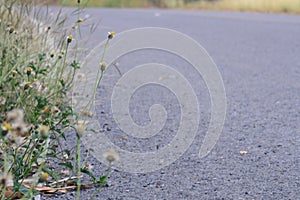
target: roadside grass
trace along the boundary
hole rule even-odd
[[[153,7],[170,8],[174,8],[178,7],[183,6],[183,0],[83,0],[82,3],[87,7],[105,7],[126,8],[142,8]],[[76,6],[77,2],[77,0],[60,0],[58,4],[65,6]]]
[[[285,13],[293,13],[300,14],[300,0],[231,0],[199,1],[194,2],[186,3],[182,0],[85,0],[81,2],[88,7],[112,7],[123,8],[121,7],[136,8],[159,7],[164,8],[187,9],[198,9],[211,10],[234,11],[239,11],[262,12]],[[59,3],[64,6],[75,6],[77,1],[78,0],[60,0]]]
[[[57,15],[51,15],[47,7],[37,7],[33,1],[16,0],[12,1],[0,0],[0,195],[1,199],[31,199],[40,192],[47,192],[66,191],[65,187],[77,190],[77,199],[80,199],[81,175],[86,174],[92,179],[92,184],[101,188],[105,185],[109,174],[107,173],[99,178],[95,177],[88,165],[81,158],[80,139],[87,129],[86,118],[92,117],[89,107],[81,113],[76,113],[71,104],[71,90],[77,70],[81,67],[80,63],[83,59],[81,55],[85,54],[80,50],[85,48],[80,46],[84,41],[80,43],[80,27],[82,23],[87,23],[88,19],[81,19],[78,10],[73,14],[78,18],[69,26],[65,25],[68,16],[59,11]],[[62,140],[67,140],[65,132],[73,130],[78,142],[68,149],[61,145]],[[105,69],[99,67],[98,71],[101,75]],[[57,170],[56,166],[62,166],[63,172]],[[114,155],[109,155],[111,163]],[[112,38],[110,34],[107,43]]]
[[[106,0],[85,0],[80,2],[87,7],[134,7],[132,8],[141,7],[145,7],[146,5],[146,0]],[[77,4],[77,0],[60,0],[59,3],[63,6],[76,6]]]
[[[193,9],[200,9],[215,10],[238,11],[262,12],[287,13],[300,13],[300,0],[220,0],[218,1],[210,1],[212,2],[203,1],[190,3],[184,6],[184,8]]]

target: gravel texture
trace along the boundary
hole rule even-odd
[[[116,9],[87,9],[86,12],[95,20],[102,19],[98,29],[91,37],[91,48],[104,39],[108,31],[114,30],[118,32],[138,27],[155,26],[173,29],[186,34],[198,41],[209,53],[217,65],[223,78],[227,96],[227,116],[223,132],[216,146],[208,156],[202,159],[198,158],[199,148],[207,130],[210,117],[210,101],[208,91],[202,78],[197,76],[189,65],[176,56],[156,51],[145,50],[125,55],[118,60],[120,69],[124,73],[134,66],[152,61],[169,65],[178,70],[192,83],[200,103],[201,118],[197,135],[192,145],[176,162],[158,171],[145,174],[132,174],[114,170],[109,179],[110,186],[102,189],[94,199],[122,199],[126,200],[141,199],[276,199],[300,199],[300,53],[300,16],[225,12]],[[136,139],[127,135],[120,130],[111,115],[110,104],[111,90],[119,75],[113,68],[109,68],[95,99],[100,99],[102,103],[96,106],[96,112],[100,125],[105,127],[105,134],[117,145],[133,152],[153,151],[162,147],[170,141],[176,132],[180,118],[180,109],[175,96],[165,88],[158,86],[141,87],[133,96],[130,103],[130,111],[135,122],[141,125],[149,123],[148,108],[155,103],[163,104],[168,113],[166,125],[157,136],[147,139]],[[90,160],[97,175],[103,174],[106,166],[91,157]],[[51,197],[41,197],[45,199],[75,199],[75,194],[71,192],[67,194]],[[89,199],[94,189],[82,190],[81,199]],[[248,151],[242,156],[239,151]]]

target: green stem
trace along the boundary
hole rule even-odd
[[[80,153],[81,155],[80,148],[80,139],[78,136],[77,141],[77,148],[76,152],[77,162],[77,177],[78,175],[77,183],[77,187],[76,200],[80,200],[80,196],[81,182],[81,157]]]

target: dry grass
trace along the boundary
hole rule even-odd
[[[210,2],[206,2],[204,1],[191,3],[185,6],[185,8],[196,9],[201,9],[222,10],[243,11],[263,12],[288,13],[300,13],[300,0],[219,0],[221,1]]]
[[[165,7],[171,8],[182,7],[184,3],[183,4],[183,0],[82,0],[81,3],[86,6],[89,7],[117,7],[121,8],[124,7],[133,8],[137,8],[156,7],[160,7],[167,8]],[[76,6],[77,4],[77,0],[59,0],[60,5],[69,6]]]
[[[81,2],[83,6],[92,7],[145,7],[146,5],[146,0],[82,0]],[[60,0],[59,3],[64,6],[76,6],[77,4],[77,0]]]
[[[289,13],[300,13],[300,0],[226,0],[206,1],[202,0],[184,5],[183,0],[81,0],[82,4],[88,7],[131,7],[135,8],[140,7],[153,7],[151,6],[174,8],[201,9],[216,10],[244,11],[261,12]],[[71,6],[77,6],[77,0],[58,0],[60,5]]]

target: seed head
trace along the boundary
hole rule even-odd
[[[73,36],[70,34],[67,38],[67,43],[71,43],[73,39]]]
[[[11,175],[9,174],[3,174],[1,175],[0,176],[0,188],[5,188],[11,186],[13,186],[13,179]]]
[[[15,30],[15,29],[12,25],[11,28],[10,26],[8,30],[11,35]]]
[[[32,72],[32,68],[28,67],[26,72],[29,77]]]
[[[50,56],[52,59],[55,55],[55,51],[52,51],[50,55]]]
[[[40,134],[43,139],[47,139],[49,136],[49,127],[44,125],[40,125],[38,130]]]
[[[105,70],[107,66],[108,65],[104,62],[102,62],[101,61],[100,66],[102,72],[105,71]]]
[[[111,149],[109,150],[103,154],[104,157],[106,161],[109,161],[107,162],[111,163],[115,161],[117,161],[121,158],[119,156],[114,149]]]
[[[43,172],[40,174],[39,181],[42,182],[47,182],[49,179],[49,174],[45,172]]]
[[[78,124],[76,127],[76,133],[78,138],[81,138],[83,134],[86,129],[85,125],[83,124]]]
[[[116,32],[111,31],[113,32],[108,32],[108,39],[112,39],[114,37],[115,33]]]

